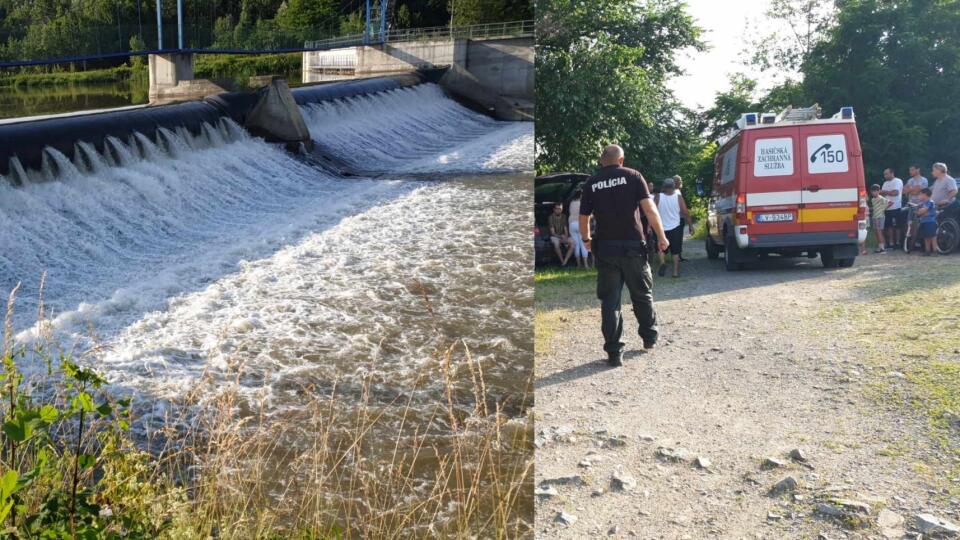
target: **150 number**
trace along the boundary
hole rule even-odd
[[[826,143],[812,153],[810,161],[813,163],[817,162],[818,156],[820,157],[821,163],[841,163],[844,161],[845,157],[844,151],[840,149],[835,150],[831,150],[831,144]]]

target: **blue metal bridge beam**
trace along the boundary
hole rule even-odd
[[[365,0],[365,25],[364,30],[363,43],[365,44],[369,43],[371,34],[371,0]]]
[[[386,43],[387,14],[388,0],[381,0],[380,19],[380,39],[381,43]]]
[[[178,49],[183,50],[184,48],[183,23],[183,0],[177,0],[177,11],[178,33]]]
[[[158,42],[157,49],[162,51],[163,47],[162,20],[162,0],[157,0],[156,3],[157,25],[158,27]]]

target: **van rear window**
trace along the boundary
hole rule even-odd
[[[789,137],[780,138],[760,139],[755,141],[754,164],[754,177],[787,176],[794,174],[793,155],[793,140]]]
[[[847,155],[846,140],[843,134],[831,134],[829,135],[819,135],[807,137],[807,165],[809,173],[816,174],[845,172],[849,171]]]
[[[721,163],[721,172],[720,179],[721,183],[727,183],[734,180],[736,175],[737,154],[739,147],[739,143],[734,145],[726,152],[723,155]]]

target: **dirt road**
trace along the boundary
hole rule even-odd
[[[960,376],[960,295],[960,255],[931,259],[901,253],[860,257],[853,268],[824,271],[818,259],[769,260],[755,269],[727,274],[718,261],[707,261],[698,242],[691,242],[682,279],[658,278],[654,286],[662,338],[656,351],[641,354],[632,314],[625,302],[625,326],[630,328],[625,368],[608,368],[599,331],[599,311],[589,276],[579,278],[568,290],[555,289],[538,299],[538,342],[536,395],[537,443],[537,538],[915,538],[919,531],[960,524],[960,411],[947,408],[960,402]],[[948,523],[926,523],[916,515],[929,514]],[[929,339],[923,334],[933,325],[937,335]]]

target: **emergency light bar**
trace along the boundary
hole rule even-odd
[[[736,124],[739,129],[742,129],[747,126],[756,126],[758,122],[759,114],[754,112],[752,113],[746,113],[742,114],[740,118],[736,122]]]
[[[717,140],[720,147],[736,135],[740,131],[748,127],[752,127],[778,124],[782,122],[796,123],[815,122],[820,120],[822,111],[818,103],[809,107],[799,108],[788,107],[778,114],[770,112],[764,113],[751,112],[742,114],[736,121],[734,126]],[[845,106],[830,118],[836,120],[851,120],[855,118],[853,107]]]
[[[839,112],[832,116],[833,119],[854,119],[855,115],[854,114],[853,107],[847,106],[841,108]]]

